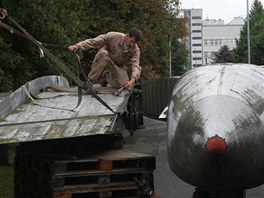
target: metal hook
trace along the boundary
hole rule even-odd
[[[0,19],[4,19],[7,15],[8,17],[7,11],[5,9],[1,9],[0,7],[0,12],[1,14]]]

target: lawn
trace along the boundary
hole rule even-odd
[[[9,166],[0,166],[0,198],[13,198],[14,196],[14,169],[13,165],[14,159],[15,147],[13,146],[9,146]]]
[[[13,172],[13,166],[0,166],[0,197],[3,198],[13,198],[14,196],[14,185]]]

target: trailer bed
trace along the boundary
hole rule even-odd
[[[117,120],[119,119],[119,115],[112,112],[90,95],[84,93],[82,97],[82,103],[75,109],[74,109],[78,101],[77,87],[70,87],[68,82],[63,76],[46,76],[34,80],[24,85],[0,102],[0,144],[27,142],[42,140],[57,139],[103,134],[110,134],[115,133]],[[95,89],[99,90],[99,96],[116,112],[122,114],[126,109],[129,96],[128,92],[124,91],[118,96],[111,94],[117,89],[110,87],[101,87],[95,84]],[[60,88],[55,91],[49,91],[39,92],[48,87]],[[29,92],[32,97],[32,100],[26,92]]]

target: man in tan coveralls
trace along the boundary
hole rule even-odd
[[[140,76],[141,71],[141,67],[139,66],[140,50],[137,44],[141,37],[141,34],[139,30],[135,28],[133,28],[126,34],[118,32],[109,32],[105,34],[100,35],[95,38],[88,39],[80,42],[74,45],[68,47],[69,51],[83,51],[91,49],[100,49],[97,53],[91,66],[91,70],[89,74],[88,73],[88,78],[91,82],[96,83],[100,77],[105,77],[106,82],[114,87],[119,88],[123,87],[128,90],[132,88],[136,81]],[[130,79],[129,78],[127,72],[127,66],[131,66],[132,73]],[[109,70],[109,73],[104,72],[106,66]]]

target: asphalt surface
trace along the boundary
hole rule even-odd
[[[145,128],[143,129],[137,130],[133,136],[125,135],[125,149],[132,150],[138,152],[150,154],[156,156],[156,168],[154,172],[154,178],[155,192],[162,198],[191,198],[194,190],[194,187],[184,182],[177,177],[170,169],[168,164],[167,155],[167,147],[166,143],[167,139],[167,123],[163,121],[159,121],[145,117],[144,122]],[[264,197],[264,184],[262,186],[252,189],[246,191],[246,198],[260,198]]]

